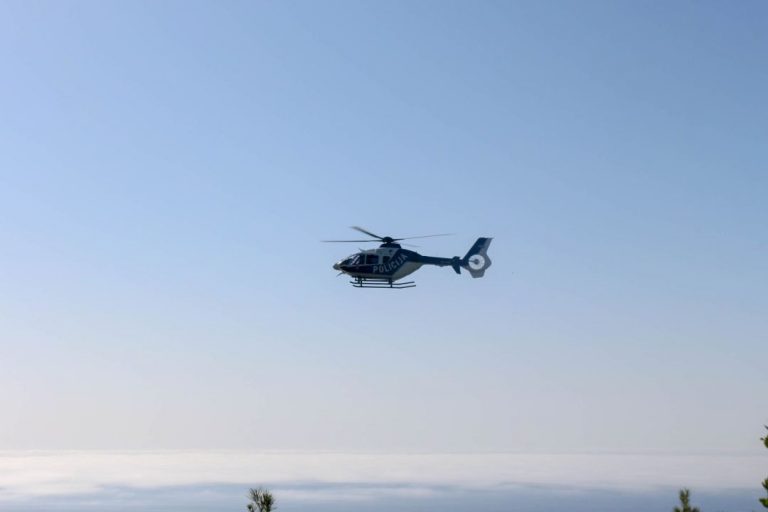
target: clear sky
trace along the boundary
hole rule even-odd
[[[684,1],[671,2],[352,2],[1,2],[0,17],[0,449],[114,449],[209,448],[423,452],[748,452],[761,449],[757,440],[768,417],[768,98],[768,3]],[[452,231],[456,236],[419,241],[422,254],[462,256],[477,236],[493,236],[493,266],[481,280],[446,269],[425,268],[414,275],[419,287],[401,291],[352,289],[330,266],[358,247],[319,243],[321,239],[357,237],[350,224],[395,237]]]

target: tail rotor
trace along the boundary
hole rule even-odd
[[[473,278],[478,278],[482,277],[487,269],[491,266],[492,262],[487,254],[487,250],[493,238],[478,238],[474,245],[470,249],[461,261],[461,266],[467,270]]]

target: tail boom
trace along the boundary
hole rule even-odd
[[[441,267],[448,266],[452,267],[457,274],[461,274],[461,268],[467,270],[473,278],[483,277],[486,269],[491,266],[491,260],[487,254],[487,250],[490,245],[492,238],[487,237],[483,238],[479,238],[462,259],[457,256],[451,258],[426,256],[418,255],[418,264],[433,265]]]

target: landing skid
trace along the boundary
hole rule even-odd
[[[362,288],[378,288],[401,289],[415,287],[416,285],[414,281],[406,282],[395,282],[387,278],[371,278],[355,277],[350,282],[353,287]]]

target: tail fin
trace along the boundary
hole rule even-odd
[[[487,254],[487,250],[493,238],[479,238],[461,261],[461,266],[469,271],[469,272],[473,278],[478,278],[483,276],[487,268],[491,266],[492,262]]]

